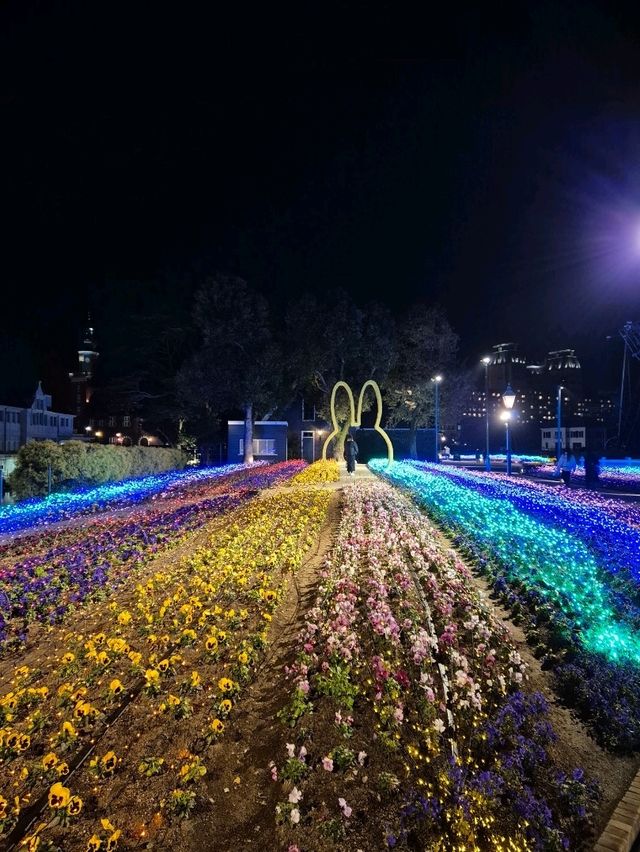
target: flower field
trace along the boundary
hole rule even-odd
[[[640,745],[640,654],[638,594],[638,529],[630,506],[621,513],[633,522],[623,522],[603,498],[584,496],[571,502],[545,488],[510,481],[505,477],[449,470],[445,472],[422,463],[403,463],[385,471],[380,463],[370,465],[407,490],[450,532],[490,579],[496,592],[519,620],[523,619],[529,640],[545,667],[553,670],[557,690],[565,701],[578,709],[590,725],[595,737],[610,748],[633,749]]]
[[[606,464],[600,468],[599,482],[602,487],[616,491],[628,491],[635,492],[640,491],[640,465],[619,466]],[[557,476],[555,465],[544,464],[533,468],[532,473],[537,476],[548,477]],[[573,477],[577,482],[583,483],[585,474],[584,468],[577,468],[574,472]]]
[[[255,847],[300,852],[409,849],[533,852],[589,849],[604,809],[595,779],[604,763],[581,755],[589,777],[576,765],[564,718],[540,691],[550,684],[586,717],[601,742],[627,752],[640,740],[640,703],[637,581],[640,519],[634,506],[584,492],[567,496],[542,483],[415,463],[369,466],[390,482],[364,476],[345,485],[334,461],[231,468],[212,477],[178,478],[146,496],[121,497],[98,512],[23,529],[0,547],[0,602],[6,614],[0,659],[0,847],[50,852],[162,849],[189,852]],[[514,639],[463,560],[470,555],[526,633],[548,674],[526,664]],[[453,550],[438,527],[455,538]]]
[[[238,464],[215,468],[200,468],[139,477],[117,482],[110,482],[103,485],[69,493],[56,493],[44,498],[35,498],[0,507],[0,535],[11,534],[23,529],[52,524],[85,514],[121,506],[128,506],[166,492],[172,491],[178,493],[201,483],[210,484],[211,480],[245,469],[246,465]]]
[[[39,533],[0,547],[0,651],[24,644],[34,623],[49,625],[60,621],[85,599],[103,596],[110,587],[115,587],[159,553],[177,545],[188,532],[245,501],[258,490],[285,480],[300,471],[303,462],[288,462],[277,465],[240,470],[235,465],[225,474],[225,469],[187,479],[180,474],[173,482],[163,475],[164,491],[147,493],[147,504],[140,504],[141,492],[137,489],[128,510],[82,525]],[[124,498],[121,494],[118,502],[121,509]]]
[[[543,696],[527,692],[525,667],[507,634],[475,591],[468,569],[439,540],[435,528],[410,502],[387,484],[346,487],[338,534],[325,568],[315,607],[307,615],[305,628],[299,638],[297,659],[289,670],[293,693],[280,718],[289,731],[287,747],[271,764],[271,777],[280,790],[277,812],[282,849],[301,850],[394,848],[508,850],[580,848],[596,793],[578,769],[568,773],[555,765],[548,750],[554,739]]]
[[[159,848],[167,848],[166,834],[203,802],[202,779],[207,770],[207,751],[222,737],[239,699],[264,657],[269,621],[291,575],[300,565],[324,521],[331,493],[301,488],[233,502],[205,544],[178,559],[170,554],[121,566],[121,582],[107,583],[104,600],[86,595],[67,611],[65,624],[49,627],[45,642],[36,643],[13,662],[2,663],[3,682],[11,684],[0,700],[0,753],[3,770],[0,791],[0,828],[10,845],[22,842],[22,847],[34,850],[144,848],[154,839]],[[259,471],[264,481],[251,481],[247,491],[283,480],[302,468],[300,462]]]

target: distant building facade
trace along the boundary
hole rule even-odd
[[[267,421],[254,421],[253,428],[253,455],[255,461],[262,460],[271,462],[284,461],[288,459],[288,443],[287,439],[288,423],[284,421]],[[244,433],[245,423],[241,420],[229,420],[228,425],[227,458],[228,463],[241,463],[244,458]]]
[[[606,433],[604,427],[580,425],[574,425],[560,428],[560,447],[574,451],[594,450],[598,452],[603,451]],[[558,432],[557,428],[542,428],[541,433],[541,451],[555,455],[557,445],[556,443]]]
[[[45,393],[39,383],[30,406],[0,405],[0,453],[7,455],[15,454],[24,445],[35,440],[49,440],[58,441],[71,439],[74,429],[74,415],[52,410],[52,397]]]
[[[606,428],[612,426],[617,404],[607,396],[584,396],[582,365],[573,349],[550,350],[544,360],[528,364],[514,342],[495,345],[487,369],[488,397],[485,392],[483,375],[478,388],[473,391],[467,403],[461,424],[461,441],[473,447],[485,448],[485,418],[488,409],[491,438],[491,448],[496,451],[504,447],[504,429],[499,421],[499,412],[503,409],[502,394],[509,383],[516,394],[513,427],[511,436],[517,450],[539,451],[541,435],[556,423],[558,390],[560,386],[562,423],[572,424],[569,428],[584,429],[583,440],[587,441],[587,431],[591,437],[591,445],[604,444]],[[555,440],[549,450],[555,451]]]
[[[93,392],[93,376],[95,363],[99,355],[95,341],[94,330],[90,323],[84,329],[78,351],[77,371],[69,373],[69,378],[74,391],[74,411],[79,428],[85,427],[89,418],[89,408]]]

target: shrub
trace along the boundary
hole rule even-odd
[[[47,494],[48,466],[51,465],[52,490],[69,490],[69,486],[78,487],[87,486],[185,467],[186,458],[180,450],[150,447],[124,447],[109,445],[88,444],[78,441],[70,441],[60,445],[50,441],[33,441],[19,449],[16,467],[10,478],[10,487],[18,499]]]

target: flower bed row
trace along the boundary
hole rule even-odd
[[[618,466],[606,464],[600,468],[599,479],[599,484],[608,489],[619,491],[640,491],[640,465]],[[534,476],[549,477],[557,476],[556,466],[544,464],[534,468],[531,471]],[[583,482],[585,477],[584,467],[575,469],[573,476],[579,482]]]
[[[11,534],[27,528],[59,522],[84,513],[135,503],[172,488],[188,488],[197,483],[208,483],[213,479],[244,469],[245,465],[240,464],[214,468],[196,468],[134,478],[118,482],[114,482],[71,493],[57,493],[45,498],[35,498],[0,507],[0,535]]]
[[[506,633],[474,591],[469,572],[453,553],[437,543],[434,527],[401,495],[385,483],[345,488],[342,518],[315,605],[299,640],[299,654],[289,672],[294,686],[292,700],[280,716],[292,729],[286,751],[271,764],[272,779],[283,786],[277,812],[283,848],[291,850],[399,847],[478,850],[578,848],[595,792],[578,771],[568,776],[553,764],[548,748],[554,738],[547,719],[544,698],[521,691],[526,679],[525,667]]]
[[[302,485],[328,483],[334,482],[339,479],[339,469],[336,460],[319,460],[310,465],[294,477],[291,481],[291,485]]]
[[[330,493],[299,491],[258,498],[233,512],[205,548],[142,579],[128,595],[93,605],[67,629],[55,628],[39,662],[30,666],[19,665],[13,672],[11,690],[0,699],[0,714],[4,716],[0,745],[4,789],[0,788],[0,828],[13,842],[44,795],[42,819],[24,841],[29,849],[113,849],[121,836],[131,848],[154,836],[160,848],[167,848],[174,821],[189,814],[198,803],[207,750],[220,738],[237,699],[263,657],[271,613],[285,589],[288,574],[298,568],[324,520]]]
[[[574,497],[574,493],[533,482],[500,474],[479,473],[458,468],[437,468],[425,462],[406,462],[418,469],[432,472],[461,483],[472,491],[509,502],[514,506],[553,528],[563,529],[576,536],[595,553],[603,570],[620,580],[619,588],[629,601],[640,602],[640,510],[633,503],[620,506],[620,502],[586,492],[575,492],[583,496]],[[640,613],[633,619],[640,627]],[[626,617],[631,617],[627,610]]]
[[[494,583],[494,588],[516,617],[525,620],[528,637],[537,656],[544,657],[543,666],[553,668],[558,690],[565,700],[579,709],[592,728],[595,737],[609,747],[627,749],[640,746],[640,641],[636,628],[637,609],[634,604],[611,587],[611,576],[578,534],[544,522],[515,505],[505,491],[489,496],[459,479],[429,468],[399,463],[388,469],[374,460],[370,467],[393,482],[405,487],[456,539]]]
[[[104,594],[106,590],[128,580],[132,573],[160,552],[179,543],[185,534],[248,499],[256,490],[284,481],[300,470],[302,462],[286,462],[249,471],[238,481],[234,475],[231,482],[215,477],[209,481],[208,492],[198,483],[198,499],[193,500],[188,489],[182,488],[180,496],[169,501],[155,501],[134,515],[116,516],[91,524],[89,529],[79,526],[64,532],[64,544],[58,545],[43,553],[21,560],[0,572],[0,649],[20,647],[25,642],[32,622],[39,622],[50,625],[61,620],[86,599]]]

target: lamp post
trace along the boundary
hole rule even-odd
[[[430,380],[434,383],[435,391],[435,463],[439,462],[439,387],[443,377],[438,374]]]
[[[488,367],[491,360],[489,356],[485,356],[481,360],[485,370],[485,416],[486,440],[484,465],[487,472],[491,471],[490,452],[490,438],[489,415],[488,388]]]
[[[506,431],[506,445],[507,467],[507,475],[510,476],[512,472],[511,467],[510,427],[510,422],[512,414],[510,410],[501,411],[500,418],[505,423]]]
[[[562,394],[563,386],[559,385],[557,389],[556,414],[556,463],[560,459],[562,448],[561,430],[562,414],[561,406],[562,404]]]
[[[516,396],[509,383],[501,398],[506,409],[501,414],[501,418],[505,424],[506,430],[506,444],[507,466],[507,475],[510,476],[512,472],[511,459],[510,432],[510,422],[512,415],[512,411]]]

